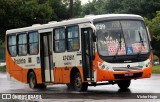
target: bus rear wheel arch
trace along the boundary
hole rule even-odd
[[[70,84],[67,84],[68,88],[71,89],[75,90],[76,91],[87,91],[88,87],[88,83],[86,82],[82,82],[82,78],[80,73],[78,69],[77,68],[73,68],[71,71],[70,80]]]
[[[35,73],[33,71],[29,71],[28,74],[28,79],[29,87],[32,89],[37,89],[35,88],[41,89],[45,89],[46,87],[46,85],[42,83],[43,84],[37,84],[37,79]]]
[[[74,78],[73,82],[73,86],[74,90],[79,91],[87,91],[88,87],[88,83],[84,82],[86,83],[83,83],[82,80],[81,76],[79,72],[78,72],[74,75],[73,79]]]

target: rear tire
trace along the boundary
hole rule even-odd
[[[72,85],[73,83],[73,87],[75,91],[87,91],[88,87],[88,83],[82,83],[82,79],[80,73],[78,72],[74,75],[74,79]]]
[[[32,90],[33,89],[37,88],[37,82],[36,77],[34,73],[35,72],[30,72],[29,75],[29,80],[28,78],[29,86]]]
[[[117,86],[118,84],[119,88],[123,90],[124,89],[128,89],[129,85],[130,87],[131,81],[132,80],[121,80],[117,81]]]

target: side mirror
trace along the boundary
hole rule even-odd
[[[145,27],[147,28],[147,32],[149,39],[149,41],[152,41],[153,37],[153,36],[149,27]]]

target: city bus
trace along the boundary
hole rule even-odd
[[[132,80],[144,78],[148,78],[151,76],[152,64],[152,52],[150,42],[151,41],[149,33],[142,17],[138,15],[128,14],[106,14],[102,15],[89,15],[82,18],[71,19],[58,22],[56,21],[52,21],[46,24],[35,24],[31,26],[22,28],[7,30],[6,33],[6,62],[7,76],[9,80],[16,80],[24,83],[28,83],[30,88],[34,89],[37,88],[46,88],[47,85],[58,84],[66,84],[70,88],[76,91],[87,91],[88,86],[92,86],[113,84],[117,84],[120,89],[127,89],[130,85]]]

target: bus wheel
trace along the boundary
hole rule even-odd
[[[46,85],[44,84],[37,84],[37,88],[40,89],[46,89]]]
[[[29,80],[28,78],[29,83],[29,87],[33,89],[37,88],[37,82],[35,74],[32,72],[30,72],[29,75]]]
[[[66,84],[69,90],[72,90],[73,89],[72,84]]]
[[[87,91],[88,85],[88,83],[82,83],[82,79],[80,74],[81,73],[77,72],[74,77],[73,86],[76,91]]]
[[[117,83],[120,89],[126,89],[130,86],[131,80],[120,80],[118,81],[117,82]]]

